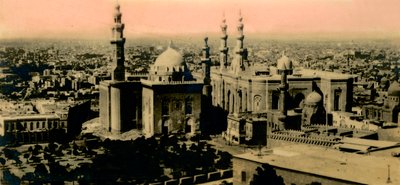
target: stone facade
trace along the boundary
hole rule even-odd
[[[201,99],[202,83],[191,82],[189,83],[158,83],[146,80],[142,80],[143,87],[142,108],[143,116],[143,133],[147,136],[151,136],[155,134],[186,133],[194,134],[199,132],[201,107]]]
[[[142,91],[142,87],[140,81],[131,81],[133,82],[126,81],[124,82],[106,81],[101,82],[99,87],[100,91],[100,119],[101,123],[108,131],[118,133],[127,131],[131,129],[141,128],[142,104],[141,105]]]
[[[246,131],[236,129],[244,127],[245,119],[237,115],[252,114],[256,115],[266,113],[276,118],[267,118],[272,123],[264,122],[269,125],[268,130],[293,129],[300,129],[300,119],[305,124],[320,124],[327,119],[314,119],[300,118],[305,116],[312,117],[326,117],[326,114],[332,111],[343,111],[350,112],[352,105],[352,92],[354,76],[330,72],[296,68],[293,68],[291,59],[283,54],[281,58],[277,61],[277,67],[265,67],[255,66],[247,57],[247,50],[243,44],[244,39],[242,17],[240,16],[237,28],[238,32],[237,43],[234,50],[232,62],[227,61],[228,49],[226,45],[227,36],[226,33],[227,28],[224,18],[221,25],[222,37],[221,35],[220,57],[220,66],[215,66],[211,68],[210,76],[211,80],[212,97],[211,102],[214,107],[222,109],[228,113],[227,129],[225,135],[229,141],[238,142],[245,136]],[[315,105],[305,102],[305,98],[313,93],[318,93],[321,99]],[[297,109],[295,114],[287,115],[288,111]],[[303,114],[298,114],[304,107]],[[293,122],[288,124],[289,119]]]
[[[378,103],[376,104],[372,104],[364,106],[363,107],[363,114],[365,119],[380,121],[383,121],[389,123],[398,123],[400,122],[399,118],[400,108],[400,87],[399,83],[395,81],[389,86],[388,91],[388,95],[386,99],[384,101],[383,105]]]
[[[346,180],[333,178],[333,177],[317,175],[315,174],[288,168],[284,168],[277,166],[272,165],[272,167],[276,172],[277,175],[281,176],[286,184],[302,184],[300,185],[310,184],[313,182],[318,182],[322,184],[343,185],[350,185],[361,184],[359,183]],[[253,180],[253,176],[256,172],[256,168],[262,165],[263,163],[258,161],[237,157],[234,156],[233,161],[233,184],[238,185],[248,185]]]
[[[150,71],[147,76],[140,75],[131,81],[127,80],[125,76],[124,57],[124,47],[125,39],[123,35],[124,25],[121,21],[122,15],[118,4],[114,15],[113,40],[110,42],[116,46],[111,80],[101,82],[99,87],[100,91],[100,122],[109,132],[119,133],[134,129],[143,129],[145,136],[152,136],[156,134],[181,133],[185,133],[189,132],[193,134],[199,131],[201,109],[202,105],[202,91],[207,92],[211,91],[207,89],[203,90],[203,82],[197,81],[193,78],[185,63],[181,54],[173,48],[172,43],[157,59],[155,63],[151,66]],[[209,73],[209,58],[207,42],[203,60],[205,72]]]

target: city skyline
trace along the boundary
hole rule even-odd
[[[119,0],[123,15],[122,19],[126,26],[126,37],[156,34],[164,35],[183,34],[214,34],[220,31],[219,27],[224,13],[227,20],[229,35],[235,35],[239,9],[243,15],[246,33],[253,34],[268,33],[272,35],[325,35],[331,36],[344,35],[359,35],[379,37],[399,37],[400,27],[396,22],[400,17],[400,13],[395,9],[400,5],[399,1],[391,0],[381,2],[369,0],[331,0],[327,1],[305,0],[298,1],[290,0],[280,1],[276,0],[262,1],[257,0],[247,1],[239,0],[229,1],[225,0],[217,1],[206,0],[202,1],[175,0],[171,1],[157,0],[146,1],[142,0],[129,1],[125,0]],[[88,1],[65,1],[59,0],[48,2],[43,0],[25,1],[10,1],[0,0],[0,39],[17,38],[110,38],[110,27],[113,22],[111,18],[116,1],[112,0]]]

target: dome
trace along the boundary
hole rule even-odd
[[[322,96],[316,92],[314,91],[312,92],[307,96],[305,100],[305,104],[316,104],[322,101]]]
[[[288,70],[292,69],[292,62],[284,53],[281,58],[277,60],[277,69],[280,70]]]
[[[169,67],[180,66],[184,65],[184,63],[183,56],[177,51],[170,46],[164,52],[158,56],[154,64],[154,66],[162,66]]]
[[[395,81],[389,86],[388,91],[388,96],[400,96],[400,84],[396,81]]]

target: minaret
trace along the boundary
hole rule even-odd
[[[279,105],[279,109],[281,113],[285,116],[287,115],[286,95],[286,93],[288,88],[287,79],[287,74],[286,70],[285,70],[281,72],[281,82],[279,87],[280,93],[279,101],[280,99]]]
[[[246,62],[247,58],[247,49],[243,47],[243,42],[245,35],[244,37],[243,28],[244,30],[243,18],[241,14],[241,11],[239,11],[239,16],[237,28],[238,33],[236,46],[235,49],[235,57],[242,70],[244,70],[245,64],[244,66],[244,62]]]
[[[220,70],[222,70],[226,69],[227,65],[228,53],[229,48],[227,46],[227,37],[228,39],[227,31],[227,27],[226,23],[225,14],[223,14],[223,17],[221,25],[220,25],[222,33],[221,40],[220,49],[219,47],[220,55]]]
[[[283,116],[286,117],[287,115],[287,107],[286,96],[288,88],[287,77],[287,75],[291,75],[293,73],[292,64],[289,58],[285,56],[285,54],[283,51],[282,56],[283,57],[278,60],[278,72],[281,76],[281,81],[279,87],[280,92],[279,103],[279,109]]]
[[[210,106],[212,104],[211,99],[211,95],[212,87],[210,84],[211,81],[210,70],[211,61],[210,56],[210,48],[208,45],[208,37],[205,37],[204,40],[204,45],[201,58],[201,62],[203,73],[203,78],[204,82],[203,89],[203,93],[204,99],[203,99],[205,104],[202,105],[202,107],[206,108]]]
[[[210,113],[212,102],[211,91],[212,93],[212,87],[210,84],[211,80],[210,73],[210,68],[211,62],[210,55],[209,51],[210,49],[208,45],[208,37],[204,37],[204,46],[202,49],[201,64],[202,62],[202,70],[204,83],[202,91],[202,113],[203,111],[205,117],[209,115],[210,115]],[[204,121],[208,119],[204,119],[203,122],[210,122],[210,120],[206,121]]]
[[[201,59],[204,82],[204,85],[210,85],[210,68],[211,62],[210,55],[209,51],[210,49],[208,45],[208,37],[205,37],[204,40],[205,45],[204,46],[202,49],[202,55]]]
[[[115,57],[112,72],[112,80],[115,81],[124,81],[125,79],[125,73],[124,60],[125,62],[124,53],[124,49],[125,39],[123,35],[124,25],[121,21],[122,14],[121,14],[120,10],[120,6],[118,3],[115,8],[114,19],[114,23],[115,23],[112,29],[113,37],[111,41],[111,44],[115,44],[116,48]]]

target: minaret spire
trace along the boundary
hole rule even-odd
[[[220,55],[220,70],[222,70],[226,69],[227,65],[228,53],[229,48],[227,46],[227,37],[228,39],[227,31],[227,27],[226,23],[225,12],[223,12],[223,16],[221,25],[220,26],[222,34],[221,38],[220,39],[220,49],[219,47]]]
[[[242,46],[244,46],[243,41],[245,36],[244,35],[243,29],[244,29],[243,19],[242,14],[240,9],[239,11],[239,15],[237,27],[238,37],[237,35],[237,40],[235,48],[235,63],[232,63],[232,65],[236,65],[231,67],[236,70],[233,71],[235,71],[238,69],[244,70],[245,68],[245,62],[247,62],[247,49]]]
[[[203,71],[204,83],[205,85],[209,85],[210,83],[210,68],[211,62],[210,55],[209,51],[210,49],[208,45],[208,37],[205,37],[204,40],[204,47],[202,49],[202,55],[201,60]]]
[[[116,49],[112,73],[112,80],[117,81],[124,81],[125,79],[125,69],[124,64],[125,60],[124,55],[124,49],[125,39],[123,34],[124,26],[121,19],[122,18],[122,14],[120,11],[120,6],[117,0],[117,3],[115,7],[114,20],[114,25],[112,29],[113,37],[111,41],[111,44],[115,45]]]

